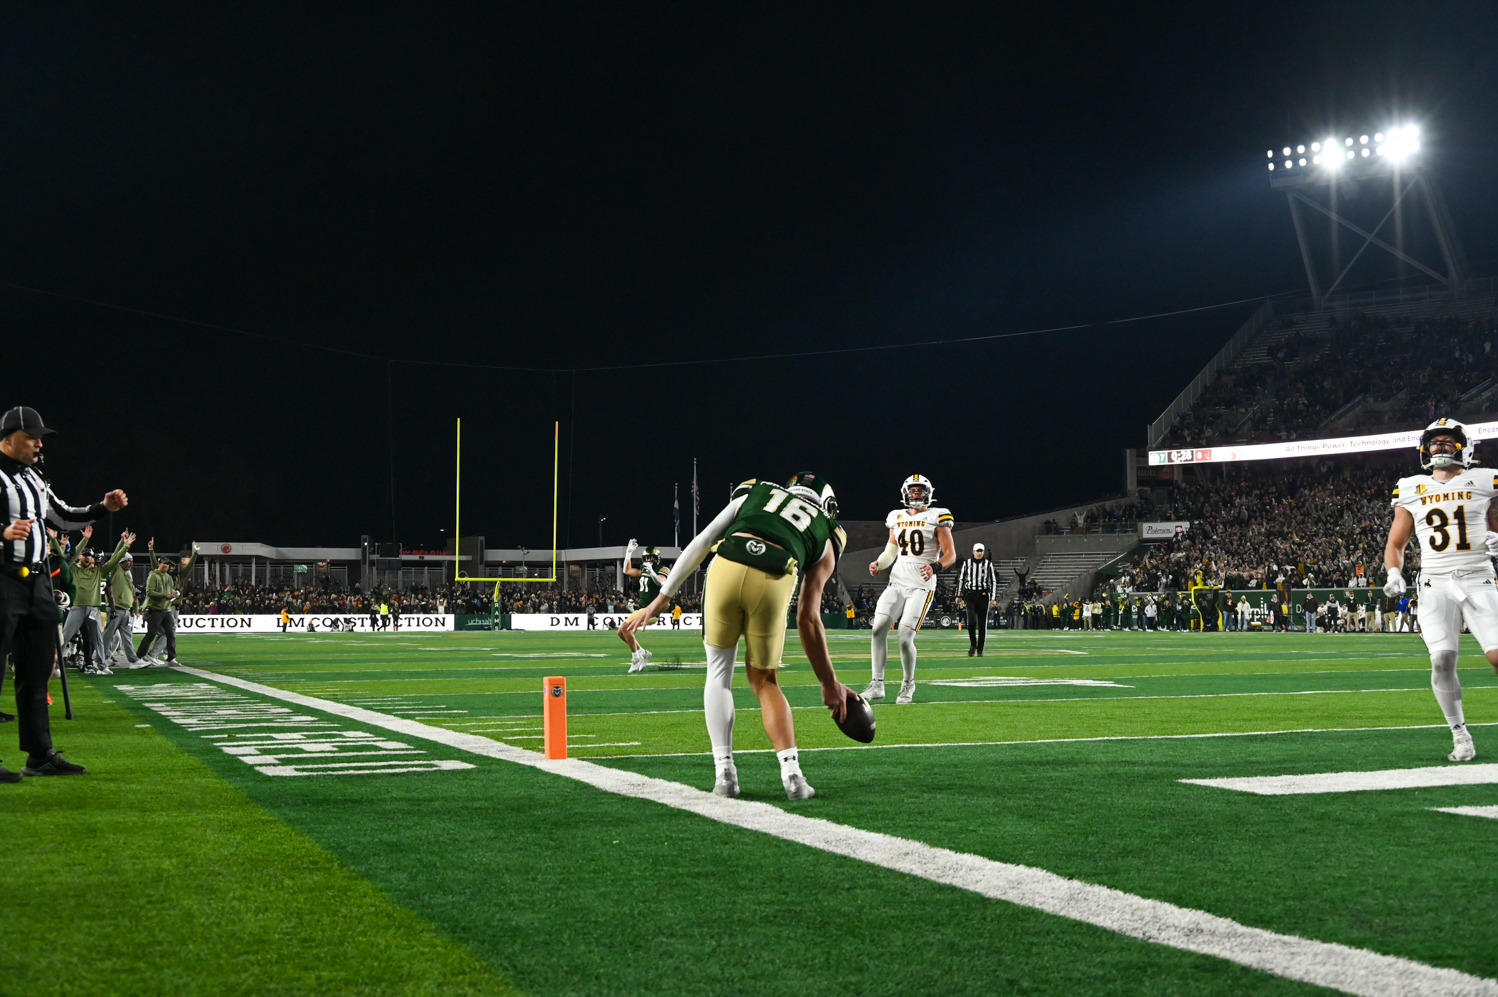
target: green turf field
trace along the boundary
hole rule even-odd
[[[696,634],[649,634],[659,667],[630,677],[625,649],[613,634],[476,633],[449,635],[186,636],[180,658],[210,676],[155,668],[71,681],[78,720],[53,719],[56,743],[91,774],[0,787],[13,853],[0,874],[1,992],[32,994],[1192,994],[1320,992],[1310,984],[962,887],[687,809],[596,787],[605,782],[710,789],[714,777],[701,715],[702,652]],[[879,704],[876,745],[857,748],[833,727],[792,635],[784,675],[815,800],[787,803],[748,687],[737,678],[739,768],[748,818],[839,835],[872,831],[990,865],[1020,865],[1260,929],[1460,971],[1453,989],[1402,987],[1387,992],[1498,992],[1494,862],[1498,821],[1431,808],[1498,806],[1498,783],[1267,797],[1180,780],[1449,766],[1450,738],[1429,690],[1425,651],[1416,635],[992,634],[985,659],[967,658],[965,634],[924,632],[915,705]],[[570,753],[606,769],[538,767],[501,746],[540,751],[541,678],[568,677]],[[1461,674],[1481,765],[1497,755],[1498,681],[1473,645],[1464,645]],[[831,633],[832,652],[846,682],[867,682],[867,635]],[[0,729],[0,755],[20,767],[9,726]]]

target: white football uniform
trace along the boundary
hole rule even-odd
[[[1430,652],[1458,650],[1463,619],[1485,652],[1498,648],[1498,593],[1492,561],[1485,544],[1489,534],[1487,519],[1489,505],[1498,493],[1498,474],[1491,468],[1471,468],[1444,482],[1424,473],[1400,479],[1394,488],[1391,505],[1408,509],[1413,516],[1422,567],[1412,594],[1418,597],[1421,632]]]
[[[887,517],[886,525],[893,533],[899,552],[890,571],[890,582],[881,594],[876,607],[876,615],[885,615],[899,625],[912,629],[919,629],[934,597],[937,581],[934,575],[928,580],[921,577],[920,566],[937,563],[942,555],[935,531],[940,527],[952,528],[955,520],[949,510],[939,507],[929,507],[918,511],[906,509],[892,511]]]

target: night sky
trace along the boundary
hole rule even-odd
[[[815,469],[836,485],[846,519],[882,519],[905,476],[919,470],[965,524],[1118,493],[1127,448],[1255,307],[1254,302],[1170,319],[968,344],[913,344],[1158,313],[1306,288],[1285,199],[1269,190],[1263,150],[1321,134],[1418,120],[1475,273],[1498,272],[1498,9],[1491,4],[1252,4],[1226,15],[1215,5],[876,7],[367,4],[267,6],[10,5],[0,12],[0,281],[54,294],[0,287],[5,404],[33,404],[61,434],[49,443],[48,474],[75,501],[123,486],[133,503],[117,521],[172,547],[192,539],[349,546],[362,534],[430,550],[452,535],[453,420],[465,420],[464,526],[498,546],[549,547],[552,421],[561,421],[561,545],[619,542],[670,543],[672,483],[681,482],[685,521],[694,456],[710,517],[735,481]],[[630,369],[634,365],[904,344],[878,352]]]

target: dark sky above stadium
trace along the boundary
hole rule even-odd
[[[455,417],[465,419],[464,532],[484,532],[492,546],[548,547],[552,421],[560,420],[562,545],[613,542],[670,543],[672,484],[680,481],[685,523],[694,456],[709,517],[735,480],[817,469],[837,486],[847,518],[883,518],[907,473],[924,472],[964,523],[1050,508],[1122,489],[1123,453],[1255,306],[1015,339],[798,358],[619,370],[627,365],[921,343],[1169,311],[1305,288],[1285,200],[1268,190],[1264,149],[1320,133],[1419,119],[1475,272],[1498,270],[1498,9],[1489,4],[1327,4],[893,7],[356,4],[352,5],[34,5],[0,10],[1,281],[54,294],[0,287],[6,404],[34,404],[58,429],[48,470],[67,496],[125,487],[135,502],[123,522],[172,546],[194,539],[344,545],[364,534],[430,549],[451,535]]]

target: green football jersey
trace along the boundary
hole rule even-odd
[[[641,605],[646,604],[655,598],[661,591],[661,587],[645,570],[645,565],[642,560],[639,582]],[[655,566],[655,573],[664,581],[669,575],[669,569],[658,561]]]
[[[782,547],[804,568],[821,559],[828,540],[833,542],[834,557],[840,557],[846,542],[846,534],[820,507],[791,495],[788,490],[772,482],[750,479],[735,488],[732,498],[746,497],[735,520],[728,530],[730,536],[739,532],[747,532]]]

